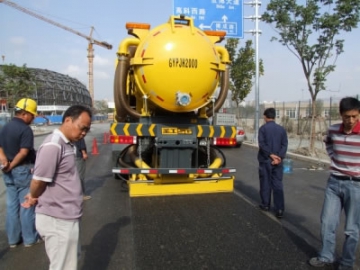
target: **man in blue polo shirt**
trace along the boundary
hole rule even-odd
[[[7,209],[6,222],[6,229],[10,248],[14,248],[18,245],[23,242],[25,247],[29,247],[39,242],[39,237],[35,227],[35,207],[31,207],[27,209],[21,207],[21,203],[23,203],[25,195],[29,192],[30,183],[32,178],[32,171],[35,160],[34,139],[33,132],[29,125],[30,125],[36,115],[37,109],[37,105],[35,101],[27,98],[23,98],[16,103],[15,111],[15,115],[12,120],[3,127],[0,133],[0,164],[2,165],[3,177],[5,183],[7,195],[6,204]]]

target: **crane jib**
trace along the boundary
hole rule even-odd
[[[88,66],[89,71],[88,74],[89,78],[89,82],[88,86],[91,98],[94,103],[93,74],[93,61],[94,55],[92,45],[93,44],[109,49],[112,49],[112,45],[108,43],[103,41],[99,41],[92,38],[92,34],[95,27],[92,27],[89,35],[84,34],[73,29],[69,27],[63,25],[50,19],[45,17],[30,10],[17,4],[10,1],[4,0],[0,0],[0,2],[8,6],[16,9],[29,15],[51,24],[58,27],[75,34],[84,38],[89,41],[88,50]]]

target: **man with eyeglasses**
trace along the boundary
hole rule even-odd
[[[6,188],[6,231],[10,248],[14,248],[23,243],[26,248],[32,246],[40,241],[38,234],[35,228],[35,207],[31,207],[27,209],[22,208],[20,204],[24,202],[25,195],[29,192],[30,184],[32,177],[32,170],[35,162],[34,137],[32,129],[29,126],[37,114],[37,104],[34,100],[27,98],[23,98],[18,101],[14,109],[15,115],[10,122],[3,127],[0,133],[0,164],[2,168],[4,181]]]
[[[27,195],[27,202],[22,206],[27,207],[36,204],[36,227],[40,235],[45,242],[46,252],[50,261],[50,265],[49,269],[57,269],[76,270],[78,263],[78,257],[80,253],[79,232],[79,222],[82,215],[82,210],[83,196],[79,174],[76,167],[75,158],[76,149],[74,142],[80,140],[85,137],[90,128],[92,113],[89,108],[81,105],[73,105],[66,110],[63,116],[62,125],[46,138],[38,150],[33,179],[30,188],[30,194]]]

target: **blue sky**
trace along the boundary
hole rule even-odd
[[[113,49],[109,50],[95,45],[94,74],[94,91],[96,100],[102,99],[113,100],[113,89],[114,63],[118,46],[122,39],[128,37],[125,27],[126,22],[142,22],[151,24],[152,28],[167,21],[173,10],[173,1],[169,0],[150,1],[146,0],[117,1],[113,0],[88,0],[84,1],[74,0],[12,0],[17,4],[68,27],[85,34],[90,34],[90,27],[95,26],[94,38],[100,41],[105,41],[113,45]],[[5,56],[4,60],[0,58],[1,64],[27,65],[29,67],[48,69],[74,77],[88,86],[87,40],[70,32],[64,30],[6,5],[0,3],[0,56]],[[301,99],[305,100],[310,98],[303,73],[299,62],[291,52],[279,43],[270,41],[271,37],[277,34],[270,26],[260,22],[259,24],[262,34],[259,38],[259,57],[264,60],[265,75],[260,78],[259,83],[260,101],[296,101]],[[360,29],[355,29],[351,32],[344,34],[341,38],[345,39],[345,52],[337,59],[335,72],[328,77],[327,87],[329,91],[320,92],[319,98],[339,97],[360,94],[360,55],[359,51],[360,35]],[[256,29],[253,21],[244,19],[244,31]],[[245,4],[244,9],[244,17],[255,15],[255,9]],[[251,34],[245,34],[239,43],[244,44],[247,39],[255,39]],[[265,11],[266,6],[269,1],[264,0],[259,10],[260,14]],[[245,100],[253,100],[254,96],[254,89]],[[224,40],[221,45],[226,45]]]

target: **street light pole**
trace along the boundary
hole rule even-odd
[[[254,19],[255,21],[255,30],[247,31],[248,32],[255,34],[255,66],[256,64],[255,73],[255,127],[254,134],[253,143],[256,144],[258,143],[258,139],[259,119],[260,115],[259,110],[259,60],[259,34],[261,34],[261,30],[259,30],[259,20],[262,16],[259,16],[259,7],[261,4],[261,2],[257,0],[244,4],[255,6],[255,16],[251,16],[246,18],[247,19]]]
[[[35,99],[38,104],[38,93],[37,84],[33,81],[30,82],[34,85],[35,89]]]

